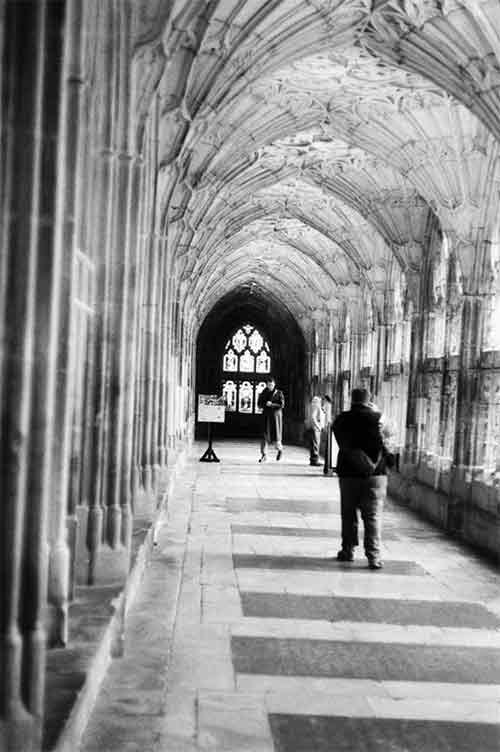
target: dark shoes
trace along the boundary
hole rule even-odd
[[[282,455],[282,450],[278,450],[277,452],[276,459],[277,460],[279,461],[281,459]],[[260,463],[264,462],[267,460],[267,456],[263,454],[258,461]]]
[[[310,461],[310,465],[313,466],[319,466],[323,464],[319,461]]]
[[[337,554],[337,560],[343,562],[351,562],[354,560],[354,556],[352,551],[341,549]]]
[[[341,562],[352,562],[354,559],[354,555],[352,550],[341,549],[337,554],[337,560]],[[369,569],[374,570],[379,570],[384,567],[381,559],[371,558],[367,560]]]

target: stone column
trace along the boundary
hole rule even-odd
[[[46,637],[44,619],[47,595],[48,554],[48,510],[51,499],[52,439],[55,427],[56,364],[59,315],[59,293],[62,269],[58,243],[54,242],[54,222],[56,211],[56,181],[61,71],[66,3],[35,1],[2,3],[4,36],[1,129],[2,193],[1,281],[2,361],[0,384],[2,403],[0,541],[0,648],[3,662],[0,683],[0,747],[8,752],[33,752],[39,749],[43,711]]]
[[[112,240],[114,193],[114,172],[116,165],[113,150],[113,79],[114,73],[112,37],[113,27],[113,16],[111,6],[107,12],[102,31],[104,41],[99,41],[103,48],[98,56],[99,66],[98,86],[102,87],[102,97],[98,113],[99,120],[95,158],[96,162],[95,177],[92,185],[93,199],[91,218],[93,230],[90,240],[96,262],[96,311],[94,333],[94,369],[95,381],[94,390],[93,441],[91,461],[91,471],[90,504],[88,520],[89,572],[88,584],[95,584],[103,573],[102,564],[102,548],[108,487],[109,405],[112,347],[109,310],[112,286]]]
[[[462,310],[463,300],[462,287],[456,258],[452,253],[449,264],[447,291],[446,321],[445,340],[445,360],[444,364],[440,432],[441,462],[440,485],[443,491],[449,494],[451,480],[455,441],[458,379],[460,364],[460,346],[462,331]]]
[[[404,449],[402,460],[402,465],[409,465],[414,467],[417,463],[419,458],[420,434],[419,383],[420,379],[419,373],[423,355],[423,317],[421,311],[412,311],[410,323],[410,337],[408,372],[408,393],[406,415],[406,425]]]
[[[67,5],[63,82],[61,98],[59,153],[57,163],[57,210],[55,240],[55,251],[60,269],[57,292],[60,296],[58,323],[56,426],[53,438],[52,497],[49,535],[48,626],[48,639],[50,644],[66,644],[68,637],[68,605],[74,573],[71,564],[67,522],[73,400],[73,384],[76,343],[74,339],[73,312],[76,243],[75,230],[75,218],[77,214],[78,193],[77,189],[82,87],[82,51],[81,42],[83,14],[80,0],[70,0]],[[69,528],[74,551],[75,516]]]
[[[162,381],[162,347],[163,343],[162,332],[163,310],[163,293],[165,282],[165,271],[166,259],[164,239],[159,233],[157,239],[157,268],[155,280],[155,297],[156,303],[154,311],[154,329],[153,356],[152,407],[151,433],[150,440],[153,487],[157,493],[160,476],[160,469],[159,442],[158,437],[160,418],[160,393]]]
[[[158,162],[158,102],[155,101],[151,115],[148,149],[149,189],[145,218],[146,226],[144,227],[145,243],[147,247],[144,257],[145,270],[141,316],[143,322],[141,348],[142,388],[140,407],[142,413],[141,424],[138,428],[139,440],[140,464],[144,489],[151,499],[154,493],[152,469],[153,403],[155,368],[155,351],[158,270],[159,250],[159,240],[157,232],[158,190],[157,166]]]
[[[130,203],[127,218],[127,238],[126,242],[129,247],[130,260],[129,277],[129,294],[126,301],[124,320],[125,360],[124,409],[123,428],[123,460],[121,466],[121,488],[120,492],[123,508],[123,540],[128,539],[130,523],[129,516],[132,512],[136,492],[135,481],[137,477],[134,453],[134,436],[136,400],[136,380],[138,371],[139,321],[141,255],[142,245],[140,239],[140,215],[139,206],[144,172],[141,159],[136,155],[131,166],[131,178]]]
[[[334,309],[329,307],[328,314],[328,322],[325,333],[326,339],[325,348],[326,346],[325,361],[325,393],[331,397],[333,408],[334,390],[335,360],[334,316]]]
[[[171,465],[171,460],[175,445],[174,428],[175,383],[173,379],[174,333],[173,334],[175,301],[175,279],[172,267],[172,263],[170,259],[168,279],[168,294],[166,316],[166,349],[165,358],[166,390],[164,430],[164,434],[163,441],[166,448],[167,460],[167,465]]]
[[[158,461],[161,467],[165,467],[168,455],[167,448],[167,416],[168,382],[167,376],[169,339],[168,327],[169,305],[170,300],[168,239],[165,235],[162,244],[162,292],[160,334],[161,345],[160,348],[160,376],[159,399],[158,411],[159,415],[158,430]]]
[[[141,463],[145,488],[149,494],[154,494],[153,461],[154,402],[156,369],[157,304],[157,290],[159,251],[159,244],[157,234],[152,232],[150,238],[150,261],[147,273],[146,297],[144,302],[145,318],[143,360],[144,378],[144,403],[143,412],[144,428],[142,442],[142,450]]]
[[[169,321],[169,343],[168,382],[169,387],[168,392],[167,422],[168,424],[168,461],[175,460],[176,446],[176,413],[175,409],[177,381],[176,366],[176,323],[177,319],[176,312],[178,308],[178,304],[175,297],[175,278],[172,276],[171,299],[171,303]]]
[[[485,301],[484,296],[468,294],[464,294],[462,328],[462,344],[460,358],[460,367],[458,379],[457,420],[457,432],[454,456],[457,480],[462,482],[471,480],[471,473],[475,463],[474,448],[474,436],[476,428],[476,422],[471,414],[471,405],[474,405],[474,399],[476,395],[477,365],[480,353],[480,338],[478,334],[482,329],[483,310]]]
[[[127,391],[126,384],[129,378],[127,370],[128,324],[128,314],[129,298],[132,294],[131,281],[132,247],[130,235],[130,220],[133,186],[133,166],[130,141],[130,88],[129,75],[130,53],[130,8],[126,2],[118,6],[117,24],[120,42],[117,51],[119,72],[117,78],[118,83],[114,95],[118,100],[116,134],[117,164],[115,173],[114,204],[112,235],[113,271],[111,293],[109,304],[109,327],[111,347],[109,410],[109,483],[107,497],[107,540],[110,547],[117,552],[120,548],[120,559],[125,575],[132,532],[132,511],[127,496],[122,497],[122,465],[124,461],[124,438]]]
[[[151,174],[152,169],[150,151],[145,147],[144,154],[144,163],[141,190],[141,215],[139,223],[138,256],[137,269],[137,286],[135,298],[135,319],[134,332],[135,344],[133,355],[135,363],[134,406],[132,438],[132,452],[133,456],[132,473],[132,483],[134,511],[138,508],[140,499],[143,495],[143,481],[141,465],[142,453],[142,439],[144,432],[144,365],[143,361],[144,331],[146,309],[144,308],[145,290],[149,257],[149,237],[147,233],[151,201]]]

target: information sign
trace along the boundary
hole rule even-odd
[[[224,397],[217,395],[208,395],[198,394],[198,422],[219,423],[223,423],[225,420],[225,401]]]

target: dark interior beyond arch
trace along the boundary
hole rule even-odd
[[[278,385],[284,391],[286,403],[284,415],[284,442],[295,443],[301,441],[303,428],[305,385],[305,342],[298,324],[286,307],[265,291],[243,285],[220,300],[206,317],[200,329],[197,340],[196,379],[196,404],[199,394],[220,394],[223,380],[222,361],[226,342],[234,333],[238,326],[249,323],[256,326],[269,343],[272,362],[272,371]],[[226,412],[226,422],[214,426],[214,435],[222,437],[255,437],[260,434],[262,418],[258,415]],[[206,437],[206,428],[196,423],[196,438]]]

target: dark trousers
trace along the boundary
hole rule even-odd
[[[381,550],[381,535],[383,506],[387,492],[387,476],[382,475],[366,478],[343,477],[339,479],[341,499],[342,550],[351,551],[358,545],[358,508],[362,517],[364,528],[364,545],[365,553],[368,559],[379,559]]]
[[[261,439],[260,448],[262,456],[266,456],[267,452],[268,444],[272,443],[265,434]],[[276,451],[283,451],[283,445],[280,437],[274,442],[276,447]]]

